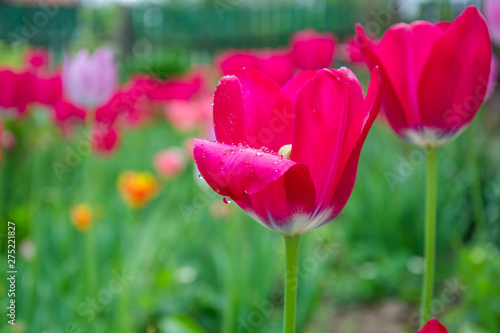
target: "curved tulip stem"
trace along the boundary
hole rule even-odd
[[[294,236],[285,236],[286,260],[285,293],[284,316],[284,326],[283,333],[295,333],[296,319],[297,295],[298,259],[298,255],[300,235]]]
[[[434,147],[427,147],[427,163],[426,206],[425,229],[425,272],[423,284],[421,305],[420,322],[420,328],[431,318],[433,290],[434,288],[435,264],[436,230],[436,210],[437,188],[437,149]]]

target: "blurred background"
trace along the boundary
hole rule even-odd
[[[297,0],[283,1],[217,0],[213,1],[193,0],[113,1],[24,0],[0,2],[0,195],[1,242],[0,303],[3,310],[7,305],[7,220],[16,223],[16,326],[8,325],[4,314],[0,332],[165,332],[169,333],[230,332],[280,332],[283,300],[284,250],[282,237],[255,223],[233,203],[217,195],[199,178],[191,153],[192,138],[211,138],[211,98],[219,77],[248,62],[283,82],[302,68],[290,62],[298,31],[310,29],[326,34],[334,43],[329,67],[350,66],[366,90],[369,74],[352,44],[353,26],[359,21],[375,39],[396,22],[424,19],[433,22],[453,19],[469,4],[482,8],[482,1],[455,1]],[[381,115],[368,137],[361,155],[356,186],[346,208],[335,221],[302,237],[299,271],[298,333],[340,332],[345,333],[416,332],[422,275],[425,160],[422,150],[397,138]],[[500,180],[499,91],[493,91],[466,132],[439,151],[438,235],[437,276],[434,312],[452,333],[500,333],[500,210]],[[62,97],[60,72],[63,59],[82,48],[93,49],[107,45],[115,56],[120,78],[109,101],[93,108],[76,107]],[[55,101],[45,101],[49,93],[36,85],[54,79]],[[104,118],[113,120],[98,140],[92,134]],[[23,96],[34,91],[36,96],[18,104],[4,102],[14,95]],[[29,74],[36,84],[13,83],[14,78]]]

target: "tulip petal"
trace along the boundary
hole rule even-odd
[[[356,39],[369,68],[371,69],[375,66],[378,66],[384,83],[384,108],[392,111],[386,113],[387,118],[391,126],[396,133],[400,134],[402,130],[408,128],[408,124],[407,117],[403,108],[403,104],[398,96],[394,83],[388,78],[388,72],[376,52],[376,48],[366,35],[362,26],[358,24],[356,26]]]
[[[194,155],[199,171],[210,186],[219,194],[230,197],[234,200],[241,200],[247,195],[251,195],[265,188],[272,182],[277,180],[292,168],[304,168],[307,170],[306,166],[297,164],[291,160],[280,158],[276,155],[252,148],[250,148],[211,142],[203,140],[194,140]]]
[[[437,319],[433,318],[434,319],[429,320],[424,326],[418,333],[448,333],[447,329],[441,324],[439,322]]]
[[[360,128],[356,127],[347,129],[346,136],[351,135],[358,138],[356,143],[352,150],[342,154],[342,159],[339,166],[339,170],[344,170],[338,176],[335,186],[335,192],[332,198],[330,205],[333,209],[331,218],[335,217],[339,214],[346,204],[352,192],[355,183],[360,153],[369,131],[379,112],[382,101],[382,82],[377,68],[375,67],[372,74],[366,98],[363,100],[362,114],[359,115],[359,119],[363,119],[362,123]],[[348,159],[344,165],[344,156],[348,156]],[[356,132],[359,128],[360,132]],[[325,223],[329,222],[326,219]]]
[[[222,142],[236,144],[238,143],[247,144],[254,148],[268,147],[273,138],[269,136],[269,122],[272,116],[273,107],[278,97],[280,90],[280,86],[266,75],[256,70],[249,68],[245,68],[237,72],[235,76],[225,77],[218,86],[214,99],[214,120],[216,135],[217,139]],[[238,80],[241,88],[238,93]],[[242,132],[237,134],[238,130]],[[246,141],[243,140],[246,135]]]
[[[317,73],[313,71],[303,71],[295,76],[284,86],[282,88],[272,111],[272,115],[269,122],[269,127],[272,132],[273,139],[271,144],[267,145],[271,150],[278,151],[283,146],[292,143],[292,131],[293,127],[292,125],[294,114],[295,101],[298,90],[304,85],[304,83],[313,78]]]
[[[458,18],[449,25],[442,36],[433,45],[431,53],[424,69],[418,86],[419,102],[423,123],[430,127],[438,128],[453,133],[470,122],[484,99],[486,93],[491,61],[491,43],[486,23],[484,19],[475,7],[471,6],[466,9]]]
[[[329,202],[330,193],[333,189],[329,187],[334,180],[340,156],[346,121],[346,115],[348,108],[345,87],[345,80],[336,76],[329,70],[320,70],[314,78],[305,83],[302,89],[298,92],[296,101],[292,149],[290,158],[294,161],[307,165],[310,171],[312,179],[316,189],[316,199],[318,207]]]
[[[245,114],[242,87],[239,80],[236,76],[232,75],[223,77],[218,84],[214,94],[213,110],[214,126],[215,134],[218,141],[222,143],[237,145],[238,144],[247,145],[247,137],[245,125]]]
[[[315,190],[307,168],[305,166],[296,164],[289,169],[283,176],[272,182],[266,187],[260,191],[254,194],[246,196],[241,200],[235,202],[258,222],[267,227],[282,234],[291,235],[299,234],[303,233],[309,219],[314,210],[315,200]]]
[[[416,85],[420,80],[421,74],[430,55],[434,42],[444,34],[444,30],[441,28],[445,24],[433,25],[432,23],[424,21],[417,21],[410,24],[411,42],[412,40],[412,55],[414,78]]]

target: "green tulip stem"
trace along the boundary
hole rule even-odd
[[[427,147],[427,164],[426,205],[425,228],[425,271],[423,284],[422,295],[420,319],[421,328],[427,321],[431,319],[432,311],[432,302],[435,274],[435,263],[436,241],[436,211],[437,189],[437,149],[434,147]]]
[[[298,265],[298,255],[300,235],[294,236],[285,236],[286,259],[285,286],[284,322],[284,326],[283,333],[295,333],[296,321],[297,295]]]

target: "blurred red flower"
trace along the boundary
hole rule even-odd
[[[304,30],[296,33],[292,36],[290,41],[291,51],[291,56],[295,66],[301,70],[318,70],[331,67],[334,56],[337,39],[333,33],[319,33],[313,30]]]

